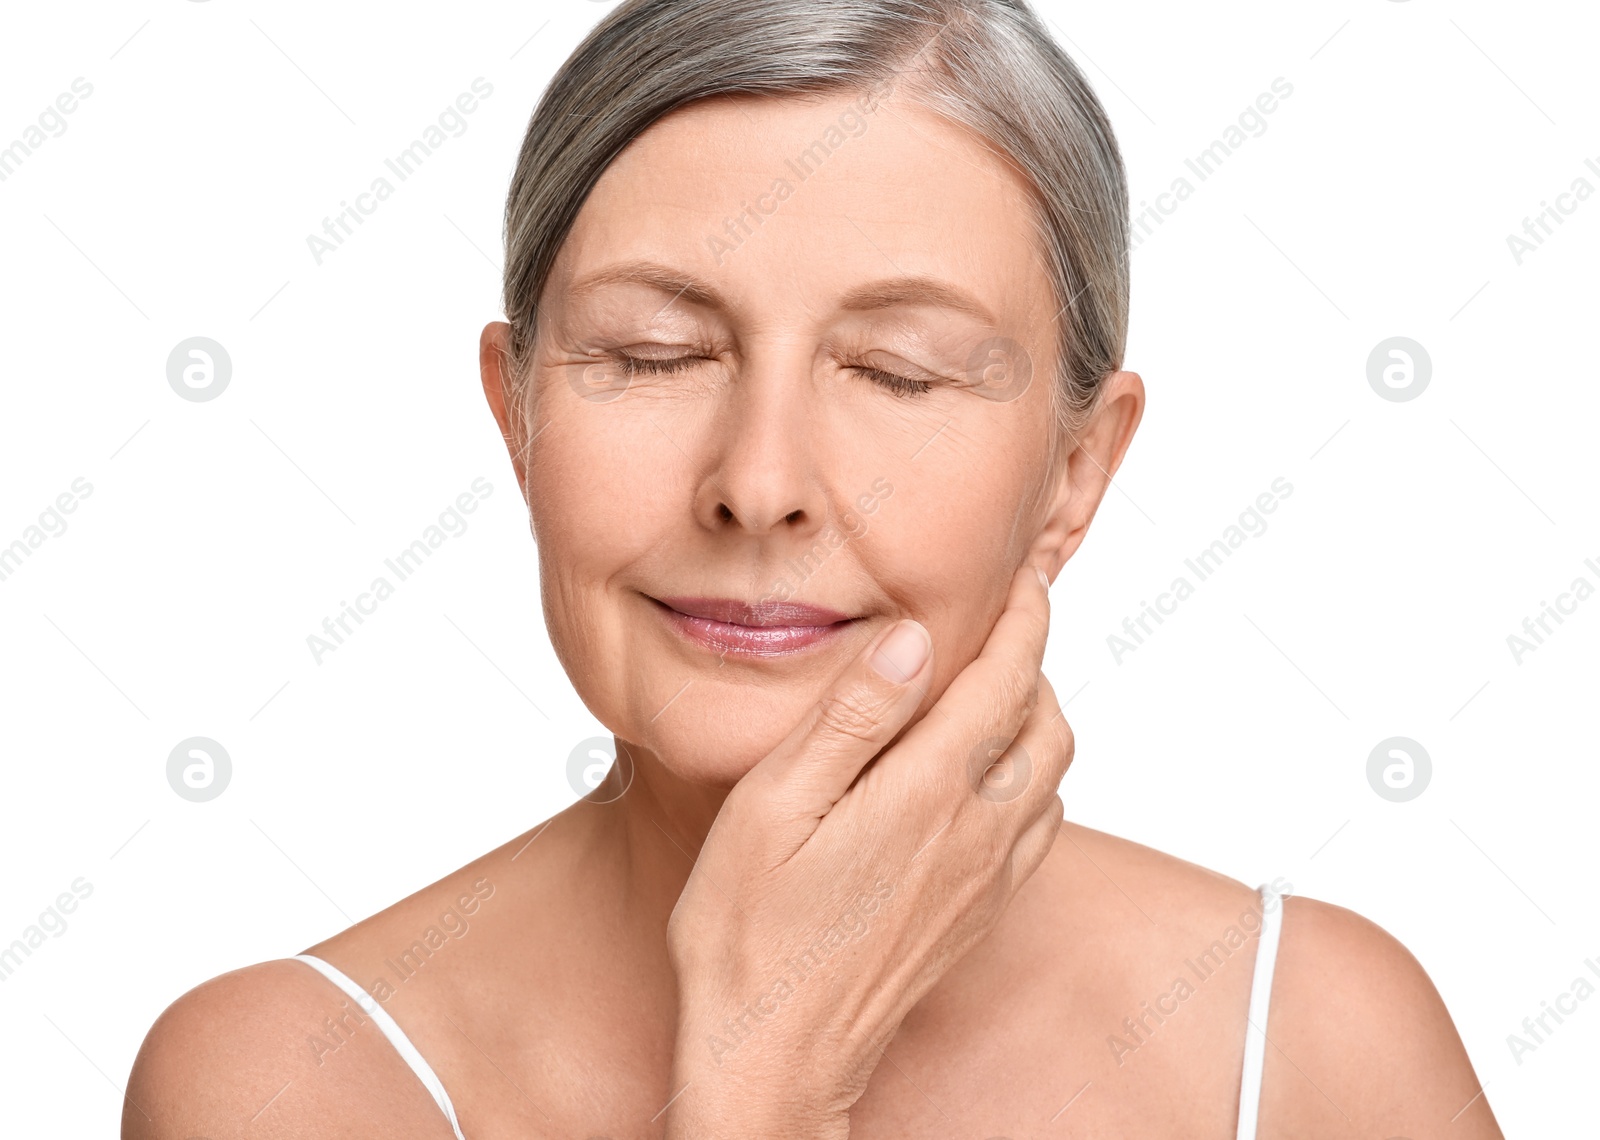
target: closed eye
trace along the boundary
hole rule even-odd
[[[854,370],[866,376],[898,397],[913,397],[923,395],[934,386],[927,382],[906,377],[899,374],[863,365],[855,365]]]
[[[704,358],[688,356],[673,358],[636,357],[625,354],[618,354],[625,375],[631,377],[647,374],[671,374],[681,371]]]
[[[637,357],[624,354],[618,354],[625,376],[632,377],[649,374],[659,375],[679,373],[705,358],[688,356],[672,358]],[[856,365],[851,368],[898,397],[913,397],[925,394],[934,386],[930,383],[866,365]]]

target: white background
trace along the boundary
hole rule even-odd
[[[222,971],[298,952],[530,827],[574,799],[564,759],[598,725],[574,696],[544,637],[524,508],[477,383],[476,335],[498,310],[500,211],[526,119],[548,79],[606,4],[255,5],[219,2],[10,6],[1,29],[0,145],[17,136],[80,75],[94,91],[0,186],[5,344],[0,546],[16,538],[80,476],[94,491],[0,588],[4,683],[0,944],[10,943],[80,875],[94,892],[0,988],[0,1069],[10,1133],[111,1134],[130,1063],[150,1021],[182,991]],[[1039,6],[1109,108],[1138,204],[1187,173],[1195,191],[1136,252],[1129,359],[1152,396],[1144,424],[1086,545],[1059,580],[1047,672],[1069,704],[1079,752],[1064,789],[1069,816],[1255,883],[1274,877],[1373,918],[1413,949],[1443,993],[1508,1136],[1571,1134],[1600,1059],[1600,1000],[1588,1001],[1518,1065],[1505,1039],[1598,960],[1595,705],[1600,599],[1589,599],[1519,664],[1506,638],[1600,559],[1594,464],[1597,195],[1518,264],[1505,239],[1581,176],[1600,189],[1595,9],[1586,4],[1323,2]],[[494,488],[471,522],[320,666],[305,640],[480,475]],[[1120,665],[1106,640],[1281,475],[1295,490],[1255,536]],[[305,241],[481,75],[495,88],[453,137],[320,266]],[[166,782],[167,753],[189,736],[214,737],[232,755],[232,783],[210,803],[186,802]],[[180,400],[165,378],[167,354],[192,335],[220,341],[234,365],[230,386],[210,403]],[[1432,383],[1413,401],[1382,400],[1366,380],[1368,353],[1392,335],[1416,339],[1432,358]],[[1434,765],[1423,795],[1393,804],[1368,786],[1367,754],[1391,735],[1416,739]],[[1280,76],[1294,94],[1204,183],[1184,168]]]

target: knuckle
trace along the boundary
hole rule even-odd
[[[758,827],[765,822],[776,796],[777,789],[770,786],[758,787],[747,781],[740,781],[730,790],[717,815],[724,828],[734,834],[747,834],[752,827]]]
[[[850,686],[828,694],[819,703],[816,732],[823,737],[871,744],[877,742],[881,734],[882,720],[882,705],[871,693],[859,686]]]
[[[1059,698],[1053,685],[1041,670],[1037,676],[1037,685],[1040,707],[1047,709],[1054,716],[1061,711]]]
[[[1021,738],[1009,741],[999,737],[991,739],[974,751],[971,765],[974,788],[980,799],[995,803],[1007,803],[1024,795],[1035,780],[1035,760]]]
[[[1057,715],[1051,723],[1052,738],[1055,749],[1064,759],[1064,765],[1070,763],[1075,751],[1075,735],[1065,715]]]
[[[1052,792],[1059,785],[1071,764],[1074,752],[1073,734],[1064,717],[1057,716],[1048,726],[1042,749],[1043,753],[1042,765],[1046,772],[1045,784]]]
[[[1002,708],[1019,710],[1024,716],[1032,712],[1039,699],[1038,673],[1018,664],[1008,666],[1001,670],[996,682],[1000,691],[1000,704]]]
[[[1045,806],[1043,813],[1043,818],[1049,821],[1052,826],[1058,825],[1064,821],[1064,802],[1058,791],[1050,797]]]

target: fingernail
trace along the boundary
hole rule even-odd
[[[1046,573],[1042,567],[1035,566],[1035,569],[1042,586],[1048,591],[1050,587],[1050,581]]]
[[[905,683],[920,670],[928,658],[931,647],[931,640],[926,630],[914,620],[904,619],[897,624],[872,654],[869,664],[879,675],[896,683]]]

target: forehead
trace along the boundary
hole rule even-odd
[[[1025,180],[976,136],[903,97],[864,100],[857,92],[823,96],[716,98],[691,105],[658,120],[613,161],[589,196],[556,262],[550,284],[558,288],[606,265],[638,260],[666,263],[705,279],[736,304],[825,306],[864,281],[900,276],[931,278],[960,288],[1005,320],[1048,320],[1053,311],[1031,199]]]

